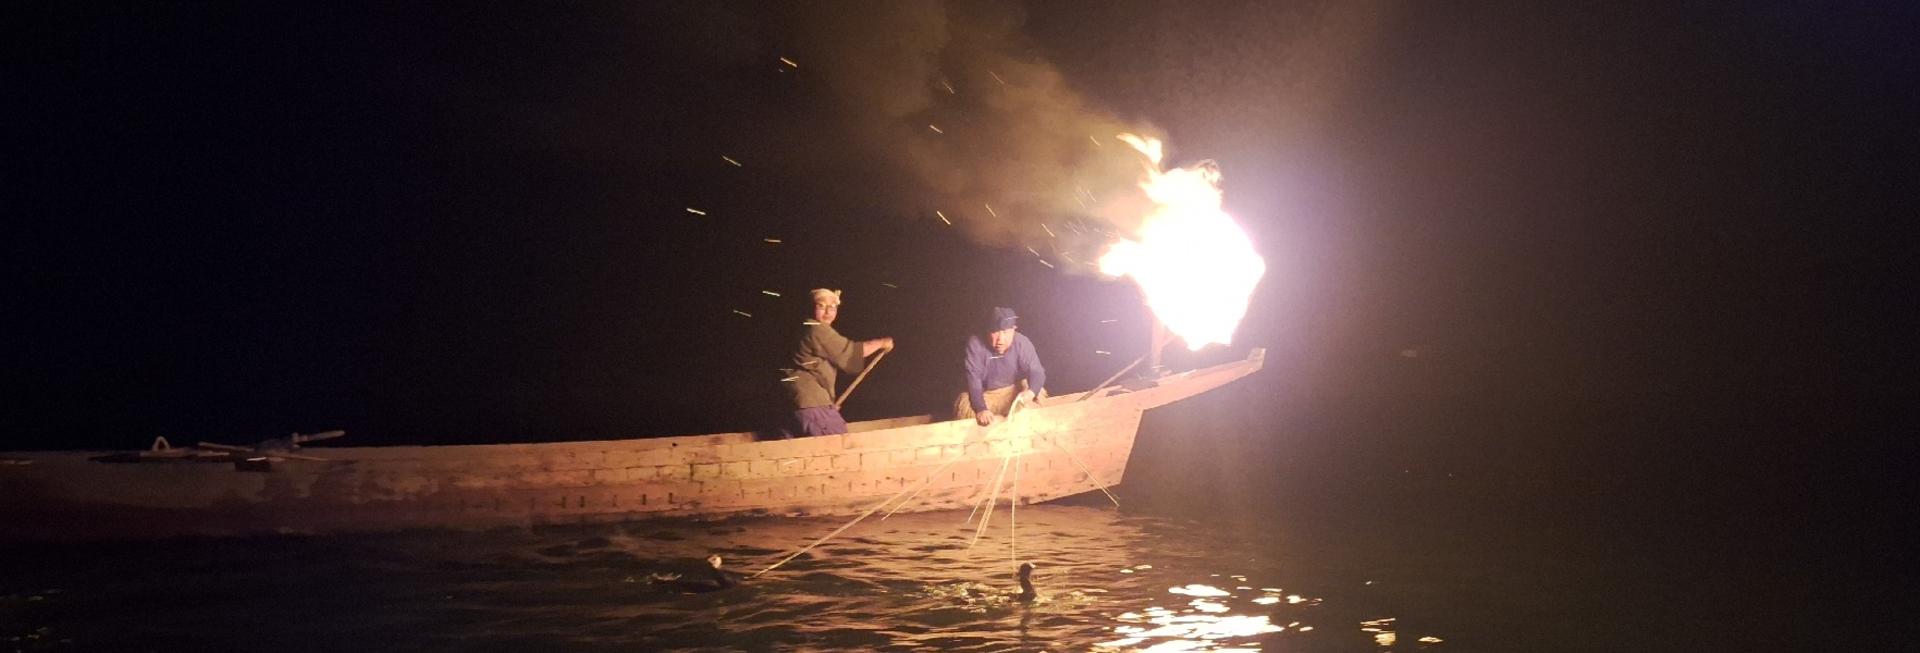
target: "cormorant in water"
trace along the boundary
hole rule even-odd
[[[706,557],[707,568],[704,578],[692,579],[669,575],[659,577],[655,579],[668,581],[679,591],[691,593],[705,593],[732,588],[739,583],[736,572],[722,569],[722,558],[716,554]]]
[[[1030,577],[1034,569],[1034,565],[1030,562],[1024,562],[1018,568],[1017,577],[1022,589],[1021,593],[1015,597],[1016,601],[1023,603],[1031,603],[1038,596],[1031,583]]]

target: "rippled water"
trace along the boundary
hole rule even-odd
[[[1777,624],[1792,613],[1755,613],[1738,597],[1782,595],[1730,591],[1727,578],[1754,576],[1750,539],[1707,540],[1699,529],[1635,529],[1633,513],[1502,488],[1465,492],[1446,481],[1393,483],[1383,478],[1350,485],[1382,488],[1377,496],[1322,490],[1304,480],[1279,493],[1239,480],[1233,494],[1211,494],[1194,478],[1119,493],[1129,507],[1117,510],[1097,493],[1050,504],[995,511],[984,533],[965,511],[876,516],[756,580],[716,591],[702,573],[704,556],[717,552],[732,570],[755,572],[846,524],[844,519],[761,519],[708,522],[661,521],[503,530],[29,546],[0,551],[0,650],[361,650],[638,651],[651,650],[1226,651],[1696,650],[1778,648]],[[1015,560],[1035,562],[1036,602],[1019,603]],[[1660,553],[1697,548],[1710,555]]]
[[[1076,505],[1024,506],[1010,519],[1003,505],[981,535],[965,512],[906,514],[866,522],[759,578],[725,590],[709,587],[699,558],[718,552],[734,570],[756,571],[838,527],[844,520],[750,520],[710,523],[670,522],[360,536],[187,541],[49,548],[30,553],[45,562],[10,571],[5,610],[12,645],[29,649],[213,649],[658,650],[1239,650],[1282,649],[1370,650],[1447,645],[1445,625],[1408,623],[1396,607],[1438,588],[1405,587],[1364,561],[1293,549],[1283,528],[1223,529],[1206,521],[1140,516],[1084,501]],[[1028,605],[1016,600],[1015,559],[1035,562],[1038,598]]]

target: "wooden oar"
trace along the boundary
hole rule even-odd
[[[833,407],[838,410],[857,387],[878,364],[891,349],[882,349],[874,358],[850,384],[848,388],[834,401]]]

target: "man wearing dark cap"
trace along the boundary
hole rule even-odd
[[[982,426],[989,425],[1005,417],[1016,402],[1033,403],[1044,398],[1045,372],[1032,342],[1017,330],[1018,317],[1011,308],[995,307],[986,328],[986,336],[974,335],[969,337],[964,351],[965,389],[955,400],[955,419],[973,419]]]

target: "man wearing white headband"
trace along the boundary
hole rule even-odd
[[[813,319],[805,321],[791,358],[793,367],[785,370],[784,382],[795,405],[794,417],[801,435],[819,435],[847,433],[847,424],[834,404],[838,372],[852,374],[864,369],[868,355],[894,348],[893,338],[885,337],[862,341],[851,341],[831,327],[838,314],[841,291],[822,288],[811,291]]]

